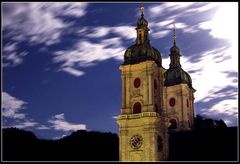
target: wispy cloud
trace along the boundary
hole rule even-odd
[[[136,38],[136,34],[135,27],[133,26],[122,25],[122,26],[113,27],[112,29],[114,33],[118,34],[120,36],[124,39],[128,39],[132,40]]]
[[[84,2],[64,2],[58,3],[60,2],[53,2],[55,3],[49,2],[51,3],[42,3],[44,8],[44,10],[46,10],[50,12],[54,15],[72,16],[73,17],[81,17],[85,15],[86,13],[86,9],[88,5],[88,3]]]
[[[29,120],[25,120],[17,124],[11,126],[11,127],[15,127],[20,129],[31,128],[37,126],[39,123]]]
[[[97,28],[92,28],[91,30],[92,32],[87,34],[86,36],[91,38],[95,38],[104,37],[108,35],[111,30],[111,28],[109,27],[95,27]]]
[[[44,44],[47,46],[60,42],[60,38],[64,30],[69,27],[73,23],[64,21],[60,16],[69,16],[78,18],[84,16],[86,13],[86,8],[88,4],[83,2],[50,3],[35,3],[3,3],[3,26],[4,34],[3,39],[9,38],[12,41],[6,45],[3,45],[4,49],[3,54],[3,66],[16,66],[23,63],[23,54],[21,57],[21,54],[16,52],[17,45],[23,42],[28,42],[29,45],[40,44]]]
[[[104,39],[99,43],[93,43],[89,41],[84,41],[80,42],[74,46],[75,47],[69,50],[59,51],[55,52],[54,62],[58,63],[62,63],[61,68],[61,70],[77,76],[83,75],[83,72],[79,70],[82,67],[86,67],[94,65],[97,62],[113,58],[120,60],[124,59],[123,58],[123,54],[125,50],[125,48],[121,46],[122,42],[121,40],[119,37],[117,37],[109,39]]]
[[[42,43],[48,45],[54,44],[59,41],[59,38],[64,29],[68,27],[72,24],[69,22],[65,22],[57,16],[66,15],[80,17],[86,13],[85,8],[86,10],[87,4],[80,2],[75,3],[71,2],[72,3],[9,3],[4,3],[3,9],[3,29],[7,29],[11,31],[5,35],[11,36],[13,40],[18,41],[27,41],[33,44],[37,44]]]
[[[14,127],[22,129],[27,128],[35,128],[41,130],[50,129],[50,128],[38,122],[31,118],[29,118],[29,116],[21,111],[22,109],[26,109],[26,105],[29,103],[12,96],[6,92],[2,92],[2,113],[4,122],[3,123],[3,127]],[[11,119],[11,121],[10,125],[6,125],[8,124],[8,120],[6,119]]]
[[[28,103],[26,102],[21,100],[16,98],[17,97],[14,97],[5,92],[2,92],[2,105],[3,111],[2,113],[4,117],[11,118],[23,119],[25,118],[25,114],[21,113],[20,110],[24,109],[26,104]]]
[[[47,130],[51,128],[44,125],[38,125],[40,126],[36,127],[36,129],[41,130]]]
[[[81,76],[85,74],[84,72],[71,67],[65,67],[61,69],[59,70],[61,70],[75,76]]]
[[[6,67],[14,67],[18,65],[23,63],[23,57],[27,55],[29,53],[25,52],[18,52],[17,49],[16,43],[14,43],[8,42],[8,43],[4,45],[3,50],[3,66]]]
[[[188,33],[192,35],[197,32],[206,30],[210,38],[214,37],[212,41],[219,39],[227,39],[230,44],[225,43],[225,44],[212,45],[212,47],[205,50],[199,51],[196,53],[195,47],[188,47],[188,51],[183,51],[183,47],[178,47],[185,53],[191,50],[194,54],[191,55],[182,53],[181,62],[183,69],[190,73],[193,83],[193,87],[197,89],[195,95],[196,109],[197,113],[203,114],[207,116],[215,118],[215,116],[223,119],[230,125],[236,125],[238,109],[237,103],[238,99],[237,91],[238,85],[237,71],[238,59],[237,46],[238,26],[237,22],[238,18],[237,11],[237,3],[210,3],[166,2],[168,3],[163,3],[149,7],[147,10],[152,20],[150,25],[153,29],[152,35],[156,38],[162,38],[168,35],[168,33],[171,29],[171,24],[175,22],[178,33]],[[165,68],[169,68],[169,59],[163,59],[163,64]],[[200,17],[196,20],[192,20],[193,17]],[[165,18],[162,21],[159,15]],[[229,88],[235,88],[228,92]],[[155,30],[158,28],[163,30]],[[209,42],[206,38],[205,42]]]
[[[146,9],[147,15],[150,15],[149,16],[151,20],[150,26],[153,30],[153,36],[157,37],[162,38],[166,36],[165,33],[162,35],[158,34],[159,30],[160,29],[165,30],[170,32],[172,29],[172,23],[175,23],[177,29],[179,30],[179,29],[186,33],[193,33],[197,32],[201,30],[200,24],[206,21],[211,18],[209,16],[205,16],[205,19],[191,19],[194,17],[199,17],[199,13],[200,14],[204,16],[204,12],[213,11],[217,8],[219,7],[219,5],[214,3],[206,3],[186,2],[166,2],[162,3],[159,3],[159,5],[153,5]]]
[[[71,123],[66,121],[63,112],[62,114],[58,114],[52,117],[48,122],[51,124],[52,124],[52,126],[55,130],[66,131],[84,130],[86,130],[86,125],[84,124],[77,124]]]
[[[134,26],[122,25],[118,25],[120,26],[112,26],[114,27],[104,26],[94,27],[90,28],[89,26],[90,29],[88,33],[87,35],[86,33],[86,37],[93,38],[105,37],[111,33],[116,34],[123,39],[134,39],[136,37],[136,33],[135,28]],[[86,32],[85,30],[80,30],[79,33]]]

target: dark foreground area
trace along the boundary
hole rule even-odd
[[[109,133],[91,132],[83,131],[83,130],[74,132],[69,136],[56,140],[45,140],[39,139],[31,132],[13,128],[8,128],[2,130],[3,136],[3,157],[3,161],[118,161],[119,157],[119,140],[117,134]],[[237,127],[229,127],[227,128],[220,128],[198,129],[192,131],[178,132],[170,132],[169,144],[170,148],[169,161],[237,161]]]

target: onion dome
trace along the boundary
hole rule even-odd
[[[180,53],[180,50],[176,45],[175,43],[174,46],[173,45],[170,49],[171,54],[175,53],[178,54]]]
[[[167,86],[171,86],[179,84],[188,84],[189,87],[192,88],[192,81],[190,75],[186,72],[180,67],[174,67],[176,68],[171,68],[166,71],[165,74],[165,80],[164,85]]]
[[[145,44],[136,44],[129,47],[127,49],[125,52],[124,57],[124,64],[134,64],[148,60],[152,60],[155,61],[160,67],[162,64],[162,58],[160,53],[157,49],[153,47],[148,43],[143,43]]]
[[[181,68],[180,59],[180,49],[176,46],[176,42],[175,27],[174,29],[174,34],[173,36],[174,44],[170,49],[170,68],[168,69],[167,70],[164,75],[165,77],[164,85],[167,86],[171,86],[184,83],[187,84],[188,84],[189,87],[192,88],[192,81],[190,75]]]
[[[136,28],[137,34],[136,43],[127,48],[124,55],[124,61],[123,65],[130,64],[134,64],[148,60],[152,60],[155,61],[160,67],[162,64],[162,58],[160,53],[156,48],[152,47],[148,38],[148,32],[149,30],[148,25],[148,21],[144,18],[144,14],[143,13],[144,8],[142,5],[140,8],[142,13],[140,19],[138,19]]]

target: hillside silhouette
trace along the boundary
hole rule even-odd
[[[59,139],[55,140],[51,140],[37,139],[35,135],[31,132],[14,128],[7,128],[2,130],[3,134],[3,160],[6,161],[114,161],[118,160],[118,138],[117,134],[110,133],[90,132],[85,131],[81,130],[74,132],[69,136]]]
[[[68,136],[55,140],[49,140],[39,139],[31,132],[14,128],[7,128],[2,131],[3,135],[2,139],[3,147],[3,161],[119,161],[119,140],[118,135],[113,133],[89,132],[82,130],[77,131]],[[170,131],[169,134],[169,161],[237,161],[237,127],[226,127],[225,123],[221,121],[217,121],[201,118],[195,119],[196,128],[191,131],[178,132]]]

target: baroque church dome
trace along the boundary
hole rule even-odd
[[[177,68],[172,68],[168,69],[165,73],[165,86],[171,86],[183,83],[188,84],[189,87],[192,88],[192,81],[190,75],[186,72],[180,67],[175,67]]]
[[[137,35],[136,44],[132,45],[126,49],[124,56],[124,61],[123,65],[130,64],[134,64],[148,60],[152,60],[155,61],[160,67],[162,64],[162,58],[160,53],[156,48],[152,47],[148,38],[148,32],[149,30],[148,25],[148,21],[144,18],[144,14],[142,12],[141,17],[142,18],[139,18],[137,22],[137,26],[136,31],[137,29]]]
[[[180,50],[176,45],[175,41],[174,40],[174,44],[170,49],[170,55],[169,55],[171,60],[170,64],[170,68],[168,69],[167,70],[164,75],[165,75],[165,80],[164,85],[167,86],[171,86],[184,83],[187,84],[188,84],[189,87],[192,88],[192,80],[189,74],[186,72],[181,68],[180,59]]]
[[[145,44],[138,45],[136,44],[129,47],[127,49],[125,52],[124,57],[124,64],[133,64],[141,62],[148,60],[153,60],[159,65],[161,65],[162,60],[160,52],[155,48],[153,47],[148,43],[143,43]]]

